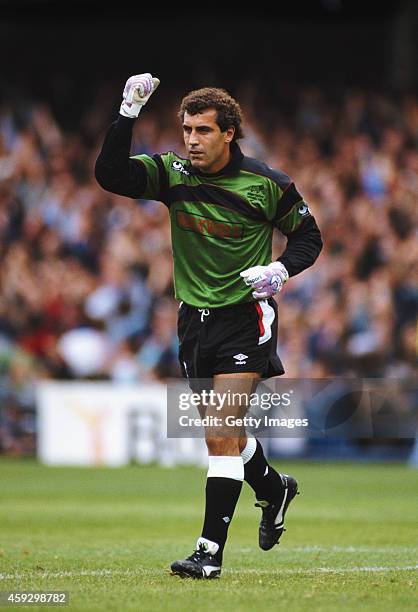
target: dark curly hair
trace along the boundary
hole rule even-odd
[[[222,132],[226,131],[231,126],[235,128],[235,132],[233,137],[232,142],[244,137],[241,126],[242,118],[242,112],[239,103],[223,89],[207,87],[192,91],[183,98],[178,115],[183,122],[185,112],[191,115],[193,115],[209,109],[215,109],[217,112],[217,124]]]

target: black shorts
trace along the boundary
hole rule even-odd
[[[250,302],[213,309],[201,309],[182,303],[178,315],[179,359],[183,375],[189,379],[209,379],[219,373],[258,372],[263,379],[284,374],[283,364],[277,354],[277,303],[272,299],[257,302]]]

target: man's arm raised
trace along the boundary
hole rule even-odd
[[[110,127],[105,137],[102,148],[95,165],[95,176],[97,181],[102,188],[110,192],[133,198],[142,198],[147,185],[147,174],[145,166],[136,160],[129,159],[133,125],[140,112],[158,86],[160,81],[149,73],[131,76],[125,84],[119,117]]]

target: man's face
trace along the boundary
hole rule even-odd
[[[185,113],[183,121],[183,133],[186,149],[192,166],[205,173],[215,173],[228,163],[230,156],[229,145],[232,139],[234,132],[234,128],[229,128],[223,133],[216,122],[218,112],[214,109],[209,109],[199,113],[192,115]]]

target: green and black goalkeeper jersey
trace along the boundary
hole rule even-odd
[[[166,205],[170,214],[174,268],[175,297],[193,306],[215,308],[252,300],[252,289],[247,287],[240,276],[240,272],[252,266],[270,264],[272,254],[272,231],[277,228],[288,237],[309,234],[309,240],[296,241],[294,245],[294,270],[291,261],[286,259],[287,248],[281,259],[291,275],[299,272],[298,260],[305,259],[302,269],[313,263],[320,251],[320,235],[308,207],[288,176],[272,169],[262,162],[244,156],[236,143],[231,149],[232,157],[228,165],[216,174],[204,174],[195,170],[188,161],[171,152],[151,156],[139,155],[128,158],[133,119],[120,118],[109,131],[96,165],[96,178],[105,189],[131,197],[158,200]],[[300,233],[303,225],[312,230]]]

